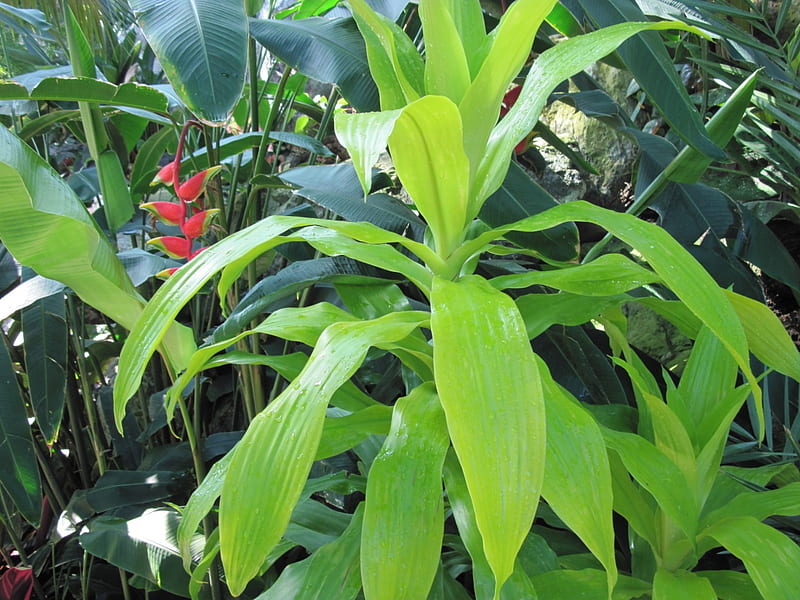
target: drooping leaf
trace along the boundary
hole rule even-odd
[[[426,314],[405,312],[389,315],[373,321],[337,323],[329,327],[320,339],[305,368],[280,396],[252,421],[233,458],[223,485],[220,501],[220,534],[221,554],[229,588],[234,595],[240,594],[248,583],[259,571],[266,557],[283,534],[316,454],[323,426],[326,406],[333,392],[349,379],[363,360],[369,347],[399,341],[427,320]]]
[[[648,100],[656,106],[660,113],[676,133],[701,152],[715,159],[725,159],[724,153],[710,139],[703,125],[700,114],[694,109],[687,92],[661,39],[654,33],[642,33],[621,45],[617,51],[638,82],[648,95]],[[604,29],[619,23],[635,21],[645,21],[646,17],[635,4],[624,0],[612,0],[602,3],[579,0],[580,4],[595,23]]]
[[[376,86],[369,74],[369,68],[364,42],[353,20],[349,18],[326,19],[318,16],[295,20],[250,19],[250,35],[277,57],[300,72],[321,82],[336,84],[350,104],[361,113],[378,109],[378,95]]]
[[[4,128],[0,132],[0,188],[4,200],[4,212],[0,222],[0,237],[16,259],[42,276],[60,281],[68,286],[88,304],[104,313],[125,327],[132,328],[140,316],[144,302],[134,287],[105,237],[67,184],[40,158],[27,146]],[[173,323],[164,341],[164,351],[169,363],[176,369],[181,368],[194,346],[191,330]]]
[[[4,416],[0,421],[0,483],[24,518],[30,523],[38,524],[41,513],[42,496],[40,478],[24,401],[20,391],[7,349],[4,343],[0,345],[0,412]]]
[[[496,580],[495,596],[513,571],[515,558],[531,525],[542,483],[545,446],[544,407],[540,375],[519,313],[509,297],[496,290],[480,277],[472,276],[456,282],[435,278],[431,300],[436,385],[447,420],[448,429],[466,479],[485,553]],[[485,440],[494,440],[491,458],[487,460]]]
[[[225,121],[239,100],[243,89],[246,66],[248,25],[243,2],[220,3],[213,0],[131,0],[130,4],[154,53],[158,58],[175,91],[188,108],[200,119],[214,123]]]
[[[424,384],[396,402],[390,432],[370,469],[366,495],[366,505],[361,540],[361,570],[365,596],[370,598],[411,599],[426,597],[436,574],[441,552],[444,517],[441,482],[442,466],[449,444],[446,422],[433,384]]]

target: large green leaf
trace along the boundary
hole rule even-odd
[[[175,91],[190,110],[201,120],[218,123],[226,120],[239,100],[243,90],[246,65],[248,25],[243,2],[218,2],[214,0],[130,0],[130,4],[151,47],[161,63]]]
[[[132,328],[141,315],[144,304],[110,245],[80,201],[65,182],[34,152],[4,128],[0,128],[0,191],[4,200],[4,210],[0,219],[0,238],[19,262],[32,268],[39,274],[66,284],[87,303],[127,328]],[[164,352],[170,365],[176,370],[182,368],[194,346],[191,330],[172,323],[165,325]]]
[[[682,600],[689,597],[695,600],[717,600],[717,595],[709,580],[686,571],[680,571],[676,573],[659,568],[653,582],[653,600]]]
[[[277,581],[265,592],[256,597],[256,600],[282,600],[290,598],[294,600],[355,600],[361,588],[361,580],[358,565],[360,551],[359,536],[361,532],[363,504],[357,509],[345,531],[336,539],[316,550],[310,557],[290,565],[283,571]]]
[[[22,311],[22,331],[24,336],[25,366],[31,403],[39,427],[47,443],[51,444],[58,435],[65,403],[67,378],[67,326],[65,318],[65,299],[62,292],[38,301]]]
[[[13,81],[0,83],[0,100],[12,100],[23,99],[57,101],[82,101],[119,106],[124,106],[157,112],[167,112],[168,105],[166,96],[154,88],[136,83],[127,83],[117,86],[110,83],[87,77],[50,77],[44,79],[29,92],[24,86]]]
[[[333,394],[359,367],[370,346],[396,342],[407,336],[428,318],[424,313],[404,312],[392,314],[372,321],[335,323],[325,330],[305,368],[280,396],[254,419],[237,448],[225,478],[220,499],[220,536],[221,554],[229,588],[234,595],[240,594],[250,580],[258,574],[266,557],[284,533],[315,457],[322,431],[327,404]]]
[[[351,17],[330,19],[318,17],[311,17],[298,20],[250,20],[250,35],[276,56],[300,72],[321,82],[335,83],[349,103],[359,111],[376,110],[379,105],[377,89],[369,73],[369,69],[364,41]]]
[[[763,597],[772,600],[790,600],[796,597],[797,591],[800,587],[800,573],[796,567],[800,562],[800,549],[795,542],[782,533],[752,517],[735,517],[718,522],[703,531],[703,535],[711,537],[733,554],[742,560],[747,570]]]
[[[0,413],[4,416],[0,420],[0,482],[21,514],[29,523],[38,524],[41,512],[42,499],[40,478],[25,406],[5,343],[0,345]]]
[[[471,276],[456,282],[435,278],[431,297],[435,376],[437,389],[444,409],[452,442],[463,469],[485,553],[496,579],[495,597],[514,569],[515,558],[531,526],[543,480],[545,451],[545,426],[544,403],[541,379],[526,333],[524,324],[511,298],[493,288],[483,278]]]
[[[445,96],[458,105],[471,82],[470,70],[465,50],[452,14],[453,4],[448,2],[424,1],[419,4],[419,14],[424,32],[425,44],[425,89],[428,94]]]
[[[449,444],[446,422],[433,384],[424,384],[396,402],[390,432],[370,469],[367,486],[365,514],[361,540],[362,547],[361,568],[365,596],[371,598],[411,600],[427,596],[439,565],[444,524],[444,510],[442,496],[442,467]]]

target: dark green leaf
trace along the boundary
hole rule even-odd
[[[341,90],[344,97],[359,111],[370,111],[378,108],[377,90],[369,72],[364,42],[352,18],[327,19],[319,17],[311,17],[296,21],[250,20],[250,33],[252,37],[290,66],[319,81],[336,84]]]

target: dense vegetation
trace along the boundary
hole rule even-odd
[[[0,537],[2,598],[501,599],[793,599],[800,588],[799,343],[798,195],[800,111],[800,16],[790,2],[638,0],[418,0],[270,0],[99,0],[0,4],[0,192],[0,316]],[[632,143],[637,155],[612,197],[564,201],[541,186],[552,147],[584,178],[602,176],[578,146],[557,137],[542,113],[562,103]],[[627,93],[602,88],[596,65],[625,75]]]

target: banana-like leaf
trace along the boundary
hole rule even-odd
[[[258,574],[266,557],[283,535],[315,457],[322,432],[326,408],[331,396],[359,367],[370,346],[400,341],[427,320],[428,314],[407,312],[388,315],[372,321],[336,323],[327,328],[319,340],[305,368],[280,396],[254,419],[238,446],[227,473],[220,498],[220,536],[221,554],[229,588],[234,595],[239,595],[250,580]]]
[[[65,182],[32,150],[4,128],[0,128],[0,190],[5,201],[3,214],[0,218],[0,237],[18,261],[32,268],[40,275],[66,284],[87,303],[130,330],[142,314],[144,303],[108,242],[80,201]],[[175,371],[182,369],[195,347],[190,329],[173,323],[165,323],[163,351],[168,362]]]
[[[297,20],[249,20],[250,35],[277,57],[300,72],[321,82],[335,83],[349,103],[361,113],[378,109],[379,105],[377,88],[369,73],[369,68],[364,42],[352,18],[334,18],[310,17]]]
[[[42,496],[40,477],[24,402],[6,346],[3,342],[0,346],[0,412],[4,416],[0,421],[0,483],[22,516],[29,522],[38,526],[41,513]]]
[[[125,570],[140,576],[167,591],[187,598],[189,578],[182,568],[176,542],[176,532],[180,518],[175,510],[166,508],[147,509],[141,516],[129,520],[107,516],[101,516],[91,521],[78,538],[81,545],[87,552]]]
[[[617,570],[614,550],[613,505],[611,474],[602,433],[594,418],[580,406],[576,400],[569,398],[549,376],[546,364],[537,357],[547,400],[546,420],[548,438],[544,482],[542,494],[548,504],[565,524],[581,539],[606,569],[609,596],[614,588],[617,578]]]
[[[62,292],[38,301],[22,311],[22,331],[24,336],[25,364],[30,398],[38,426],[47,443],[51,444],[58,435],[65,403],[67,376],[67,344],[68,334],[65,316],[65,299]]]
[[[125,83],[118,86],[88,77],[50,77],[44,79],[29,92],[24,86],[15,82],[0,82],[0,100],[25,100],[72,101],[76,102],[81,101],[118,106],[123,106],[161,113],[166,113],[168,109],[168,98],[155,88],[137,83]]]
[[[657,274],[635,263],[621,254],[608,254],[588,263],[578,266],[546,271],[528,271],[523,273],[500,276],[492,279],[491,284],[498,289],[525,288],[534,285],[543,285],[571,293],[592,296],[613,296],[660,280]]]
[[[800,586],[800,574],[796,567],[800,562],[800,549],[795,542],[782,533],[752,517],[736,517],[720,521],[705,529],[702,534],[712,538],[741,560],[762,596],[771,600],[792,600]]]
[[[545,453],[545,416],[541,377],[530,346],[522,319],[511,298],[493,288],[479,276],[469,276],[455,283],[435,277],[431,299],[431,326],[434,344],[435,379],[452,441],[462,467],[475,512],[475,518],[483,540],[483,548],[496,580],[495,597],[513,571],[516,556],[531,526],[543,480]]]
[[[681,600],[688,598],[699,600],[717,600],[717,595],[711,583],[708,579],[686,571],[672,572],[660,567],[654,576],[652,595],[653,600]]]
[[[389,139],[389,146],[398,175],[416,207],[429,225],[434,239],[436,252],[442,257],[447,257],[461,241],[464,229],[468,223],[466,211],[469,174],[469,166],[462,139],[462,123],[457,106],[448,98],[441,96],[426,96],[405,107],[398,116]]]
[[[626,23],[610,27],[588,34],[569,39],[542,53],[537,59],[528,74],[517,102],[491,132],[486,145],[482,148],[479,163],[471,181],[470,202],[471,216],[477,215],[486,198],[496,190],[504,179],[513,148],[532,130],[552,90],[561,82],[579,72],[588,65],[615,50],[623,41],[640,32],[650,29],[688,28],[682,24],[670,22],[663,23]]]
[[[395,404],[391,430],[370,469],[366,495],[366,504],[361,540],[361,570],[365,596],[369,598],[396,599],[413,599],[426,597],[432,585],[440,560],[444,522],[444,510],[442,496],[442,467],[449,444],[447,425],[433,384],[423,384]]]
[[[200,119],[213,123],[225,122],[240,99],[243,90],[246,66],[248,25],[243,2],[218,2],[214,0],[130,0],[130,4],[153,51],[159,59],[175,91],[190,110]]]

